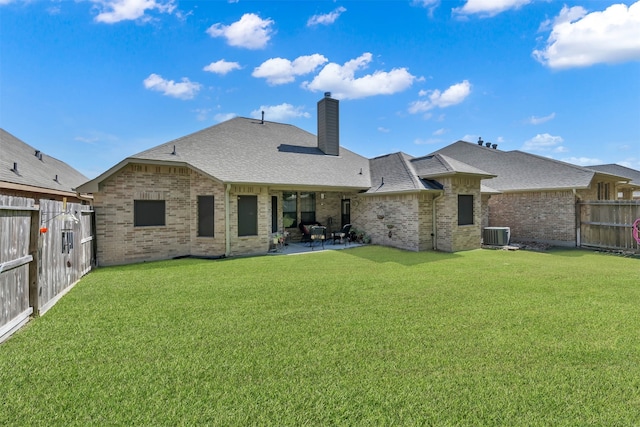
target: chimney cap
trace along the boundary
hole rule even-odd
[[[326,97],[331,98],[331,92],[325,92],[324,95]]]

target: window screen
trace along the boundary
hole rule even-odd
[[[198,196],[198,237],[214,237],[214,196]]]
[[[134,200],[134,227],[155,226],[162,226],[166,225],[165,220],[165,200]]]
[[[238,236],[250,236],[257,235],[257,196],[238,196]]]
[[[458,225],[473,225],[473,195],[458,195]]]

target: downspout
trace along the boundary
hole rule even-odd
[[[436,201],[438,200],[444,196],[444,190],[440,195],[432,199],[432,234],[433,242],[432,240],[433,246],[433,250],[438,250],[437,243],[437,227],[436,214],[437,216]]]
[[[225,191],[225,257],[231,256],[230,255],[231,244],[230,239],[230,194],[231,184],[227,184]]]
[[[581,243],[581,233],[580,200],[580,196],[578,196],[575,187],[572,190],[574,196],[575,204],[574,210],[575,212],[575,216],[576,238],[576,247],[580,249]]]

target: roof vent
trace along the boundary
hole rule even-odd
[[[264,117],[265,113],[263,110],[261,113],[262,116],[261,120],[261,124],[264,124]]]
[[[325,92],[324,95],[326,97],[331,98],[331,92]]]
[[[479,137],[478,140],[477,144],[481,146],[482,144],[483,146],[483,141],[481,137]]]
[[[494,144],[496,143],[492,144],[492,148],[495,149],[497,149],[498,144]]]
[[[13,172],[17,174],[18,174],[18,163],[16,162],[13,163],[13,168],[10,170]]]
[[[491,142],[486,142],[485,145],[486,147],[490,147],[491,146]]]
[[[38,157],[39,157],[40,153],[40,150],[35,150],[35,156]]]
[[[174,155],[178,154],[177,153],[176,151],[176,147],[174,144],[173,149],[173,150],[171,154]]]
[[[55,182],[59,182],[58,177],[58,176],[56,173],[54,180]]]

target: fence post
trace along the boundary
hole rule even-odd
[[[31,212],[31,218],[29,244],[29,253],[32,257],[32,260],[29,265],[29,302],[33,310],[34,316],[38,316],[40,307],[39,300],[39,266],[41,261],[40,256],[40,209]]]

